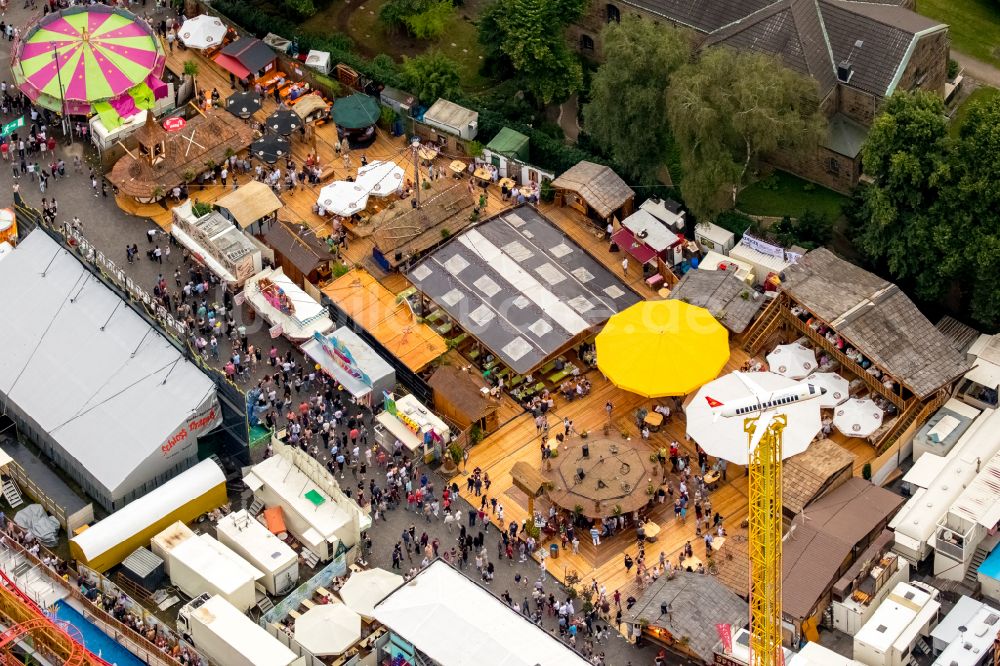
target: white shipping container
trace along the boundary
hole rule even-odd
[[[207,656],[212,663],[222,666],[287,666],[304,663],[304,658],[299,658],[287,647],[221,597],[204,594],[190,601],[178,612],[177,627],[181,634]]]
[[[294,550],[244,510],[222,517],[216,527],[217,537],[220,542],[231,549],[264,574],[261,583],[270,595],[284,595],[296,586],[299,577],[298,558]]]

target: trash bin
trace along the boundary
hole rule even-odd
[[[559,545],[553,542],[550,546],[550,555],[553,559],[557,559],[559,556]]]

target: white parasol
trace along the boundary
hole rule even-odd
[[[206,14],[203,14],[187,20],[179,27],[179,38],[188,48],[203,49],[220,45],[227,31],[227,27],[220,19]]]
[[[754,397],[749,388],[734,372],[710,382],[700,388],[686,409],[687,432],[709,455],[722,458],[734,464],[747,465],[749,455],[747,434],[744,429],[745,417],[735,416],[729,417],[721,416],[708,404],[707,397],[724,404]],[[820,409],[816,399],[788,403],[773,412],[787,416],[787,424],[783,432],[783,459],[805,451],[821,428]],[[762,372],[744,374],[767,391],[775,391],[795,386],[796,381],[773,373]]]
[[[367,192],[358,182],[338,181],[322,188],[317,200],[317,204],[334,215],[348,217],[367,208],[368,198]]]
[[[392,592],[403,584],[404,580],[401,576],[380,568],[353,572],[338,593],[347,606],[365,618],[372,618],[374,614],[374,607]]]
[[[848,436],[862,438],[868,437],[881,426],[883,419],[883,411],[870,398],[854,398],[835,408],[833,424],[839,431]]]
[[[766,358],[770,371],[794,379],[802,379],[817,369],[817,362],[814,351],[797,343],[777,346]]]
[[[359,168],[357,174],[357,184],[363,188],[368,194],[380,197],[390,196],[399,190],[403,183],[404,169],[393,162],[375,161]]]
[[[343,653],[361,638],[361,616],[343,604],[333,603],[331,604],[317,605],[305,612],[295,622],[294,635],[297,642],[306,650],[316,656],[338,655]]]
[[[810,384],[826,389],[826,393],[816,398],[820,406],[824,408],[833,408],[847,400],[849,397],[849,382],[841,376],[835,373],[825,372],[811,374],[803,380]]]

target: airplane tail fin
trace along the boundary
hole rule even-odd
[[[710,396],[706,396],[706,400],[708,404],[711,408],[717,408],[723,406],[723,403],[715,399]]]

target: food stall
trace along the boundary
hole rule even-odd
[[[326,309],[289,279],[280,268],[275,269],[269,268],[248,279],[245,284],[243,293],[253,309],[272,325],[272,338],[282,334],[292,342],[301,342],[328,331],[334,327]]]
[[[302,351],[325,372],[336,380],[361,404],[372,406],[375,399],[385,393],[391,393],[395,386],[395,370],[352,330],[346,327],[342,327],[329,334],[315,332],[311,339],[302,345]]]
[[[683,235],[674,233],[659,219],[648,211],[641,209],[622,220],[620,228],[612,235],[612,241],[641,264],[654,263],[657,258],[661,259],[670,267],[682,261],[685,241]]]
[[[412,395],[397,397],[390,393],[383,393],[384,410],[375,418],[383,427],[378,436],[380,443],[391,452],[394,440],[398,440],[411,452],[422,451],[425,461],[429,461],[441,457],[444,447],[451,439],[450,429],[439,417],[421,403]]]

